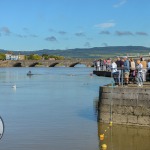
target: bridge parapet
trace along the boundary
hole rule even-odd
[[[61,66],[69,67],[73,67],[78,64],[83,64],[87,66],[88,67],[93,67],[93,62],[92,60],[84,59],[85,60],[79,59],[71,59],[69,60],[10,60],[6,62],[5,61],[5,66],[3,67],[34,67],[38,65],[38,66],[49,67],[54,67],[58,65]],[[3,66],[2,62],[0,66]]]

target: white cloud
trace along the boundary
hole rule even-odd
[[[10,29],[8,27],[4,26],[5,27],[0,28],[1,33],[3,33],[5,35],[9,36],[11,33]]]
[[[115,8],[116,8],[120,7],[126,3],[128,1],[126,0],[120,0],[120,1],[112,6]]]
[[[100,28],[110,28],[115,26],[116,24],[113,22],[105,22],[107,23],[103,23],[95,25],[95,27]]]
[[[133,37],[134,34],[132,32],[128,31],[116,31],[116,35],[121,36],[131,36],[132,35]]]
[[[85,36],[85,33],[83,32],[78,32],[74,34],[77,35],[75,36],[81,37]]]

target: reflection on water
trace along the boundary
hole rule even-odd
[[[5,133],[0,143],[0,148],[3,150],[42,150],[40,149],[49,150],[65,150],[69,149],[76,150],[97,150],[99,141],[97,138],[97,127],[96,116],[93,107],[93,99],[98,96],[99,90],[99,86],[103,84],[105,79],[106,78],[100,78],[93,75],[91,78],[90,74],[93,68],[65,68],[31,68],[30,69],[33,74],[31,77],[27,76],[27,72],[29,71],[29,68],[1,68],[0,71],[0,92],[1,96],[0,103],[0,114],[3,118],[5,123]],[[109,83],[111,79],[109,79],[104,83]],[[16,89],[11,87],[16,84]]]
[[[109,124],[100,124],[99,122],[98,127],[98,136],[104,133],[105,137],[103,141],[100,141],[99,145],[100,147],[99,149],[101,149],[101,146],[102,144],[106,144],[108,148],[106,149],[109,150],[149,150],[150,148],[150,128],[142,127],[125,126],[119,125],[114,125],[114,123],[112,127],[109,126]]]
[[[105,126],[97,125],[97,109],[92,109],[97,107],[97,102],[99,91],[99,86],[110,83],[112,79],[106,78],[102,78],[94,76],[91,76],[92,68],[85,68],[81,67],[77,68],[60,68],[30,68],[34,76],[27,76],[28,68],[1,68],[0,71],[0,112],[5,124],[5,132],[3,137],[0,142],[0,149],[3,150],[58,150],[99,150],[101,144],[98,137],[99,133],[103,132]],[[108,145],[108,149],[115,150],[123,150],[132,148],[132,150],[144,150],[149,146],[148,139],[150,139],[149,130],[142,129],[138,130],[134,128],[126,128],[113,125],[112,132],[108,131],[105,141]],[[16,89],[11,87],[16,84]],[[140,146],[135,146],[141,142]],[[144,145],[144,149],[140,148]],[[112,133],[112,136],[108,135]]]

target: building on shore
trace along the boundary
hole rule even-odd
[[[6,60],[25,60],[25,55],[22,55],[18,54],[20,55],[15,55],[11,53],[7,53],[5,54],[6,56]]]

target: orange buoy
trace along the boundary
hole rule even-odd
[[[104,134],[100,134],[100,140],[104,140]]]

